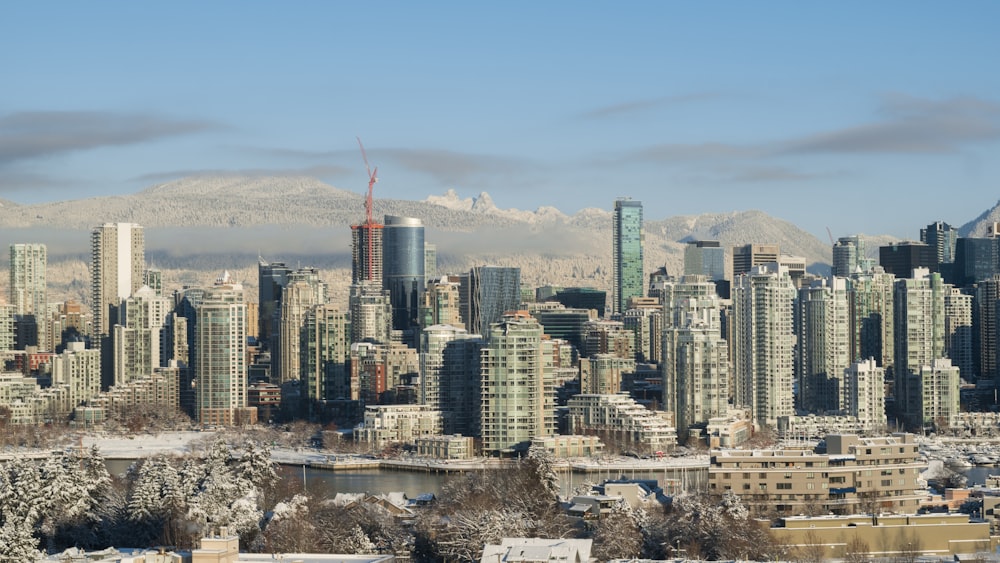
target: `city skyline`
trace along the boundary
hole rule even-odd
[[[500,208],[557,207],[568,214],[626,194],[644,202],[647,219],[753,209],[796,223],[822,239],[827,226],[839,236],[861,232],[913,238],[912,225],[942,220],[958,226],[993,205],[1000,168],[992,160],[1000,140],[999,77],[987,71],[1000,41],[990,29],[1000,7],[986,2],[966,3],[960,11],[899,2],[826,6],[779,3],[767,10],[732,3],[721,10],[692,5],[637,3],[622,7],[596,4],[473,6],[442,2],[437,9],[391,2],[380,6],[301,4],[291,9],[260,4],[62,6],[54,14],[29,3],[10,7],[0,27],[7,82],[0,103],[0,198],[26,203],[129,193],[178,177],[218,173],[311,175],[344,190],[362,194],[367,179],[354,137],[360,135],[382,177],[374,197],[420,199],[454,189],[463,199],[487,190]]]

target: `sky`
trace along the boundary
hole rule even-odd
[[[972,0],[965,2],[564,2],[543,2],[253,2],[7,2],[0,15],[0,198],[29,203],[129,193],[185,176],[210,174],[309,175],[351,192],[367,191],[367,175],[356,137],[360,137],[379,178],[374,197],[419,200],[453,189],[463,199],[487,191],[498,207],[525,209],[553,206],[569,214],[588,207],[611,209],[617,196],[642,200],[646,219],[758,209],[824,237],[866,233],[917,239],[920,227],[939,219],[959,226],[996,204],[1000,196],[1000,3]]]

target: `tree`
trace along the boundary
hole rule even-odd
[[[642,533],[631,508],[623,499],[618,499],[610,514],[596,523],[592,532],[593,544],[593,556],[600,561],[606,561],[612,559],[635,559],[640,557],[644,545]]]
[[[846,544],[844,558],[845,563],[866,563],[869,559],[869,555],[870,549],[868,544],[859,536],[856,533]]]

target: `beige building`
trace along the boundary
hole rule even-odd
[[[393,443],[414,443],[419,437],[440,435],[442,430],[441,412],[422,405],[368,405],[365,410],[363,423],[353,429],[356,440],[369,443],[373,449],[379,449]]]
[[[852,560],[886,558],[913,560],[918,556],[949,557],[956,555],[992,552],[996,546],[996,540],[990,537],[989,524],[985,522],[972,522],[967,514],[929,514],[925,515],[907,515],[791,517],[781,519],[778,525],[768,530],[776,540],[790,549],[792,560],[820,560],[843,559]]]
[[[93,331],[95,336],[110,335],[112,326],[116,319],[110,318],[112,307],[116,310],[122,300],[127,298],[142,286],[144,266],[144,231],[141,225],[130,223],[107,223],[92,230],[92,261],[91,265],[92,285],[92,297],[91,306],[94,320]]]
[[[671,450],[676,444],[677,436],[674,428],[662,412],[652,411],[637,403],[626,394],[580,394],[569,400],[569,429],[572,434],[596,434],[619,440],[649,452]]]
[[[828,513],[843,515],[878,512],[915,513],[924,495],[917,481],[926,464],[918,460],[918,447],[913,434],[895,434],[889,437],[867,438],[844,434],[826,436],[827,454],[817,453],[811,449],[735,450],[716,450],[712,452],[709,469],[709,492],[720,494],[731,489],[748,506],[762,512],[773,510],[779,514]]]

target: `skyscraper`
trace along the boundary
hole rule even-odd
[[[383,265],[382,270],[383,286],[389,293],[393,311],[393,330],[413,330],[418,324],[420,298],[425,288],[425,270],[426,250],[424,238],[424,228],[420,219],[386,215],[382,241],[383,246],[382,257]]]
[[[878,365],[887,371],[891,370],[895,359],[894,350],[894,290],[896,278],[893,274],[886,273],[881,266],[876,266],[866,273],[857,273],[852,276],[849,290],[851,302],[851,323],[852,331],[851,360],[856,362],[873,358]]]
[[[894,305],[895,331],[894,394],[898,411],[915,423],[922,409],[920,379],[921,369],[925,366],[931,366],[934,361],[945,356],[945,292],[951,289],[943,283],[939,274],[930,272],[926,269],[920,268],[914,270],[912,279],[899,279],[896,283]]]
[[[872,260],[868,259],[864,238],[860,235],[842,237],[837,240],[832,249],[833,262],[832,275],[846,278],[858,272],[867,272],[872,265]]]
[[[613,314],[621,314],[627,309],[628,298],[643,296],[644,289],[643,254],[643,210],[641,202],[628,199],[617,199],[615,203],[613,219]]]
[[[151,375],[154,369],[164,365],[163,358],[166,347],[165,325],[172,306],[170,299],[156,296],[156,291],[146,285],[121,303],[119,323],[112,328],[114,335],[114,386],[122,386],[138,378]]]
[[[480,411],[480,370],[481,352],[484,342],[481,336],[467,333],[465,329],[449,325],[432,325],[421,331],[420,358],[420,403],[442,412],[444,434],[478,435]]]
[[[773,244],[746,244],[746,245],[732,248],[732,271],[733,281],[739,274],[749,273],[754,266],[780,262],[781,253],[779,245]]]
[[[950,225],[941,221],[937,221],[920,230],[920,241],[933,248],[937,264],[949,264],[954,262],[958,232]]]
[[[142,286],[144,263],[144,231],[142,226],[131,223],[107,223],[92,230],[92,262],[91,266],[92,286],[93,333],[96,338],[110,335],[111,328],[117,321],[117,311],[121,301],[125,299]]]
[[[211,288],[207,288],[199,303],[195,305],[196,322],[194,343],[197,351],[194,368],[196,407],[197,420],[203,425],[229,425],[253,422],[253,414],[247,410],[246,313],[242,285],[233,281],[226,271]]]
[[[310,308],[305,317],[304,325],[301,332],[302,336],[301,361],[300,371],[306,397],[310,402],[310,408],[314,407],[315,402],[350,397],[350,374],[346,364],[350,354],[350,339],[347,314],[328,304],[319,304]]]
[[[47,250],[45,244],[10,244],[10,302],[15,308],[15,319],[18,347],[22,349],[26,346],[37,346],[43,350],[52,350],[52,344],[46,341],[47,291],[46,278]]]
[[[307,312],[314,306],[325,303],[327,298],[327,284],[320,279],[318,270],[314,268],[302,268],[288,274],[286,284],[282,291],[279,315],[277,345],[271,349],[272,383],[283,384],[292,380],[301,379],[300,366],[301,359],[300,354],[301,334]]]
[[[258,336],[260,340],[269,350],[273,348],[271,341],[272,336],[277,333],[278,318],[280,307],[282,291],[287,282],[287,276],[292,270],[283,263],[269,263],[259,256],[258,261],[258,302],[259,306],[258,317]]]
[[[352,232],[352,285],[364,282],[377,285],[381,290],[383,279],[383,236],[384,226],[374,222],[366,222],[361,224],[351,226]]]
[[[794,415],[793,392],[793,368],[794,352],[793,307],[796,291],[786,268],[773,264],[754,266],[750,272],[736,277],[732,287],[733,315],[732,337],[733,341],[734,399],[736,405],[749,408],[756,424],[776,428],[780,418]]]

